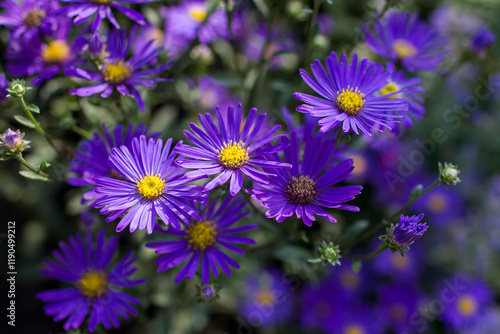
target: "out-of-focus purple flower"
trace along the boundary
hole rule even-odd
[[[438,185],[431,190],[424,196],[419,199],[412,205],[412,209],[416,212],[425,212],[428,220],[432,226],[437,226],[444,227],[451,223],[460,217],[465,210],[463,197],[453,188],[447,188],[443,185]]]
[[[27,140],[23,140],[25,133],[21,133],[20,130],[14,131],[9,128],[2,134],[0,134],[0,157],[6,156],[7,157],[13,157],[17,155],[21,155],[22,152],[30,147],[28,144],[31,142]]]
[[[440,318],[444,321],[449,328],[453,330],[457,330],[473,324],[478,320],[489,305],[488,304],[493,300],[493,296],[490,286],[479,280],[474,280],[461,276],[457,276],[452,279],[452,284],[454,284],[458,292],[458,295],[452,295],[456,298],[450,303],[445,305],[444,311],[440,314]],[[441,287],[443,290],[445,287]]]
[[[77,63],[78,61],[77,57],[86,44],[85,38],[77,37],[72,43],[69,40],[71,29],[71,22],[64,18],[58,20],[58,27],[54,32],[52,38],[41,44],[34,43],[23,47],[20,51],[8,50],[6,56],[8,62],[6,66],[9,74],[12,76],[20,76],[37,75],[32,81],[33,85],[38,85],[50,79],[62,71]]]
[[[93,32],[90,36],[88,43],[88,52],[91,58],[98,59],[104,58],[106,53],[106,47],[99,33],[97,32]]]
[[[68,5],[58,10],[53,14],[58,15],[65,15],[69,17],[74,17],[73,24],[80,24],[88,20],[92,15],[96,14],[95,20],[92,24],[92,31],[97,31],[101,24],[104,18],[107,18],[116,29],[121,29],[112,11],[112,8],[116,9],[138,24],[143,26],[146,22],[142,14],[118,3],[120,2],[133,4],[150,2],[154,0],[59,0],[59,1]]]
[[[319,28],[319,33],[323,35],[330,36],[333,34],[334,23],[331,15],[326,13],[318,13],[316,20],[316,24],[318,24]]]
[[[56,1],[52,0],[4,0],[0,5],[5,11],[0,17],[0,25],[4,25],[9,28],[10,33],[9,44],[9,48],[19,51],[22,46],[34,45],[40,45],[43,36],[50,36],[52,32],[57,30],[57,18],[49,14],[59,7]]]
[[[393,280],[401,281],[414,279],[418,276],[422,269],[421,256],[421,248],[414,245],[411,252],[406,253],[404,257],[401,256],[399,252],[394,253],[387,251],[383,252],[375,257],[373,261],[373,270],[383,276],[387,276],[393,278]]]
[[[239,304],[240,314],[251,326],[260,327],[273,327],[286,322],[292,315],[292,286],[287,285],[284,274],[277,270],[272,269],[268,269],[260,273],[255,273],[246,280],[244,295]]]
[[[6,100],[9,93],[7,90],[9,87],[9,82],[6,77],[4,73],[0,73],[0,102]]]
[[[93,212],[89,210],[82,210],[80,213],[80,219],[82,224],[85,229],[91,229],[97,221],[97,219]]]
[[[138,54],[148,52],[147,48],[151,48],[155,50],[162,50],[164,42],[164,34],[163,30],[153,25],[146,25],[138,28],[132,43],[132,49],[134,54]],[[153,43],[149,42],[153,41]]]
[[[199,106],[204,109],[210,110],[214,110],[218,106],[220,106],[221,111],[227,111],[230,105],[235,105],[238,103],[236,98],[232,96],[230,90],[227,86],[216,80],[208,76],[203,76],[198,79],[198,85],[193,89],[197,89],[197,94],[196,99]]]
[[[484,27],[483,27],[475,33],[472,38],[470,42],[470,46],[472,50],[476,53],[481,54],[485,52],[495,41],[495,36],[488,28]]]
[[[413,326],[411,320],[412,315],[417,311],[418,304],[422,299],[422,295],[411,283],[405,282],[397,282],[377,290],[379,297],[379,302],[378,307],[384,311],[383,313],[386,325],[397,333],[412,332]]]
[[[365,40],[368,45],[375,53],[403,66],[408,70],[412,72],[420,70],[432,71],[437,69],[440,65],[445,57],[450,51],[447,45],[448,41],[439,31],[428,25],[419,19],[418,14],[412,14],[405,12],[401,12],[391,11],[386,17],[375,23],[375,30],[372,32],[367,24],[364,28]]]
[[[122,95],[129,96],[135,98],[141,110],[145,111],[145,104],[136,86],[141,86],[150,88],[154,88],[155,82],[162,82],[168,80],[163,78],[151,78],[164,71],[171,66],[167,63],[153,67],[143,68],[151,64],[155,64],[158,57],[158,50],[150,47],[154,40],[149,41],[144,47],[142,52],[137,53],[131,57],[128,57],[128,52],[136,31],[134,27],[127,38],[126,31],[110,30],[107,37],[106,50],[108,53],[100,71],[93,69],[86,69],[82,67],[74,66],[67,70],[67,75],[77,77],[86,80],[99,82],[94,85],[70,90],[70,94],[81,96],[88,96],[100,93],[103,98],[109,97],[115,89]]]
[[[465,326],[459,329],[458,334],[497,334],[500,327],[500,309],[497,307],[489,307],[481,313],[473,323]]]

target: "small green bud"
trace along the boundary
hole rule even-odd
[[[219,297],[220,286],[216,284],[204,284],[206,285],[197,286],[197,292],[198,302],[213,302],[219,299],[220,295]]]
[[[320,257],[316,259],[307,260],[311,263],[320,263],[324,266],[329,263],[333,266],[337,265],[341,265],[339,259],[341,258],[339,246],[335,246],[332,241],[327,244],[324,240],[321,245],[318,249]]]
[[[26,92],[32,88],[30,87],[26,87],[26,82],[23,80],[17,79],[15,79],[9,83],[9,88],[6,90],[10,93],[6,96],[9,97],[19,98],[23,97]]]
[[[460,170],[459,170],[457,165],[452,165],[454,164],[445,162],[444,165],[440,163],[438,163],[439,169],[439,177],[441,182],[448,185],[455,185],[460,182],[461,182],[460,178],[457,176],[460,174]]]

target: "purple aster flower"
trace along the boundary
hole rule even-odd
[[[145,19],[141,13],[117,3],[127,3],[132,4],[150,2],[154,0],[59,0],[61,2],[70,4],[56,11],[54,14],[59,15],[65,15],[69,17],[74,17],[73,22],[78,25],[88,20],[88,18],[97,13],[94,21],[92,24],[92,31],[96,31],[100,26],[104,18],[107,18],[116,29],[121,29],[112,11],[112,8],[116,9],[138,24],[143,26],[146,22]]]
[[[171,66],[167,63],[155,67],[142,70],[141,68],[152,63],[156,63],[158,56],[158,50],[149,46],[155,41],[153,39],[143,46],[143,50],[128,58],[127,55],[135,33],[134,27],[127,38],[125,31],[109,30],[107,38],[107,49],[108,54],[100,70],[89,70],[79,67],[74,67],[66,72],[68,75],[91,81],[96,81],[100,83],[94,85],[70,90],[70,94],[81,96],[88,96],[101,93],[101,97],[106,98],[112,94],[115,88],[122,95],[134,97],[142,111],[146,109],[140,94],[135,86],[142,86],[150,88],[154,88],[154,83],[158,82],[167,81],[167,79],[161,78],[149,78],[152,76],[161,73]]]
[[[485,52],[487,48],[489,48],[495,41],[495,36],[488,28],[484,27],[483,26],[480,30],[475,33],[470,42],[470,46],[472,50],[476,53],[480,54]]]
[[[0,73],[0,102],[1,102],[7,99],[7,95],[10,93],[6,91],[9,87],[9,82],[6,77],[4,73]]]
[[[438,185],[431,190],[424,196],[419,199],[413,204],[412,209],[417,212],[426,212],[427,219],[432,222],[433,225],[443,227],[453,222],[462,217],[465,210],[464,200],[457,190],[453,188],[448,188],[443,185]],[[429,184],[431,183],[430,179],[423,184]],[[423,182],[421,178],[419,182]]]
[[[391,98],[406,98],[408,103],[408,109],[404,109],[398,112],[402,117],[401,122],[407,129],[413,127],[413,119],[421,119],[425,113],[425,109],[423,105],[423,99],[421,95],[426,90],[421,86],[421,82],[419,78],[415,78],[407,79],[403,71],[396,71],[395,65],[391,63],[387,63],[387,71],[389,75],[386,86],[382,88],[379,92],[380,95],[385,95],[399,91],[402,93],[388,97]],[[398,125],[400,123],[392,123],[392,131],[398,134],[400,129]]]
[[[222,248],[243,255],[244,251],[232,244],[239,244],[250,245],[256,242],[252,239],[234,234],[241,233],[258,227],[254,225],[246,225],[230,228],[237,222],[246,216],[249,212],[241,212],[247,202],[241,197],[226,196],[222,201],[217,200],[199,210],[198,218],[189,222],[182,230],[169,229],[165,231],[158,229],[160,232],[182,238],[180,240],[170,241],[160,241],[148,243],[147,247],[154,248],[157,254],[167,254],[155,260],[159,272],[167,270],[178,265],[189,258],[175,278],[175,283],[181,282],[184,278],[191,279],[195,274],[201,261],[201,272],[203,284],[207,284],[209,280],[211,271],[218,277],[219,273],[218,267],[228,275],[232,275],[229,267],[239,268],[239,264],[220,249]]]
[[[33,84],[38,85],[50,79],[62,71],[78,62],[77,57],[87,43],[84,38],[77,38],[71,42],[69,40],[71,29],[71,22],[64,18],[59,19],[57,29],[53,34],[52,38],[43,43],[34,43],[24,46],[21,50],[17,51],[9,49],[6,54],[8,61],[6,66],[8,71],[11,76],[21,76],[36,75],[32,82]]]
[[[89,312],[88,327],[88,332],[94,332],[98,324],[103,324],[106,329],[113,327],[118,328],[119,324],[118,315],[128,320],[129,314],[136,315],[136,311],[132,304],[139,304],[140,300],[120,291],[124,288],[135,286],[146,281],[144,280],[130,280],[129,276],[135,272],[136,268],[132,267],[135,260],[130,252],[110,269],[110,264],[117,248],[118,238],[113,236],[107,240],[104,232],[101,228],[95,241],[92,240],[91,231],[87,232],[85,240],[80,233],[76,237],[70,236],[67,243],[61,241],[59,244],[60,250],[56,250],[52,253],[58,262],[45,261],[46,267],[41,269],[41,273],[52,278],[68,283],[73,284],[73,287],[44,291],[37,294],[37,298],[47,303],[44,307],[46,315],[53,316],[55,321],[67,318],[64,326],[65,330],[75,329],[79,328]]]
[[[177,155],[175,148],[171,151],[172,138],[167,141],[164,147],[161,139],[155,141],[152,137],[147,141],[145,135],[132,139],[132,150],[123,145],[119,148],[113,148],[109,158],[109,165],[122,176],[124,180],[107,177],[97,177],[94,191],[101,196],[95,203],[95,207],[101,208],[100,213],[104,215],[111,214],[106,218],[106,222],[110,222],[125,214],[115,229],[120,232],[130,225],[130,232],[137,230],[147,229],[148,234],[152,233],[156,223],[157,216],[167,225],[172,224],[175,228],[180,229],[179,220],[188,223],[188,217],[201,220],[201,217],[193,207],[195,202],[202,202],[206,199],[207,195],[201,192],[203,188],[186,184],[193,180],[183,175],[184,169],[176,166],[173,161]]]
[[[479,319],[493,299],[493,295],[490,287],[480,280],[473,280],[460,276],[458,276],[451,280],[454,285],[459,287],[458,291],[451,292],[448,294],[454,297],[452,302],[447,304],[440,316],[442,319],[450,329],[456,330],[475,323]],[[440,291],[444,290],[443,286]]]
[[[263,134],[261,130],[266,114],[262,114],[256,117],[257,112],[256,108],[251,109],[246,121],[242,120],[242,107],[240,103],[235,110],[231,105],[228,109],[226,118],[222,115],[219,107],[216,108],[218,127],[216,126],[211,114],[199,115],[199,119],[202,129],[194,123],[190,123],[191,132],[184,130],[184,134],[195,146],[181,145],[177,147],[178,152],[191,159],[178,159],[176,163],[185,168],[196,169],[186,174],[192,177],[205,177],[211,175],[217,176],[205,184],[205,191],[213,190],[216,186],[225,184],[230,179],[229,191],[233,197],[240,191],[243,185],[243,174],[247,175],[251,180],[264,183],[271,182],[265,177],[273,174],[261,171],[255,167],[290,168],[291,164],[267,160],[266,156],[281,150],[289,144],[283,143],[274,146],[270,145],[271,142],[287,134],[274,135],[280,127],[278,124]]]
[[[362,191],[362,186],[354,186],[332,187],[337,183],[348,177],[354,167],[352,160],[346,160],[321,174],[330,159],[334,145],[334,141],[323,141],[321,137],[309,138],[306,142],[302,160],[298,162],[302,147],[298,145],[296,133],[291,133],[291,145],[284,150],[284,161],[293,165],[291,170],[264,168],[265,173],[277,175],[265,178],[264,182],[257,180],[258,187],[247,191],[253,198],[261,201],[261,205],[269,210],[265,214],[268,219],[276,217],[276,221],[281,222],[295,214],[297,218],[301,218],[306,226],[311,226],[312,222],[316,220],[315,215],[320,216],[332,222],[337,222],[336,218],[324,210],[323,207],[354,211],[360,211],[357,206],[340,204],[351,200]],[[276,155],[274,157],[277,162],[283,160]]]
[[[132,44],[132,49],[134,54],[138,54],[143,53],[145,49],[151,48],[160,52],[163,48],[164,40],[164,35],[163,30],[153,25],[146,25],[138,28]],[[154,43],[150,43],[151,40]]]
[[[423,264],[421,250],[418,246],[418,244],[414,244],[411,252],[405,253],[404,257],[401,256],[399,252],[394,253],[386,251],[376,256],[373,261],[373,267],[374,271],[381,275],[390,277],[394,280],[414,280],[422,271]]]
[[[398,121],[400,117],[395,114],[399,111],[404,111],[408,108],[406,99],[396,98],[387,98],[394,96],[397,92],[386,95],[379,95],[379,91],[386,85],[389,74],[385,72],[381,65],[371,62],[365,58],[358,64],[358,56],[354,54],[351,65],[347,63],[347,57],[344,53],[339,64],[336,53],[332,52],[326,59],[328,74],[318,59],[310,66],[315,80],[304,70],[300,68],[300,73],[304,81],[316,92],[323,97],[317,97],[301,93],[293,93],[294,98],[306,103],[296,108],[298,112],[308,113],[315,117],[323,118],[317,123],[321,126],[320,131],[324,133],[341,124],[344,133],[351,131],[359,135],[358,128],[367,135],[372,136],[371,128],[381,132],[380,126],[390,128],[389,123]]]
[[[417,310],[418,304],[422,299],[422,295],[410,284],[397,282],[376,290],[379,294],[379,307],[383,312],[385,321],[391,329],[398,333],[412,332],[412,327],[411,317]]]
[[[292,288],[284,278],[286,275],[275,269],[268,269],[265,271],[251,275],[246,281],[243,297],[239,304],[240,314],[251,326],[260,327],[272,327],[284,323],[292,317]]]
[[[26,133],[21,133],[20,130],[14,131],[9,128],[2,134],[0,134],[0,157],[8,156],[13,157],[17,155],[22,155],[22,152],[30,147],[28,144],[31,142],[23,139]]]
[[[439,31],[428,25],[419,19],[418,14],[412,14],[405,12],[400,12],[392,11],[385,18],[375,23],[375,32],[370,31],[368,26],[364,27],[365,40],[369,47],[377,54],[403,66],[410,71],[424,70],[431,71],[437,69],[442,62],[444,58],[450,51],[448,47],[448,39],[442,35]]]
[[[485,310],[477,318],[473,323],[460,329],[459,332],[461,334],[496,334],[500,326],[500,310],[496,307],[490,307]]]
[[[424,216],[424,214],[420,214],[417,216],[407,216],[401,215],[399,223],[397,225],[391,224],[391,226],[387,228],[387,235],[380,237],[388,246],[392,252],[399,251],[403,257],[404,255],[403,250],[408,252],[409,246],[413,244],[415,240],[423,236],[428,227],[425,223],[420,223]]]
[[[385,332],[383,324],[381,320],[381,308],[375,308],[367,307],[365,302],[358,301],[358,304],[352,301],[347,305],[336,304],[332,311],[332,316],[327,324],[328,328],[327,332],[330,333],[355,334],[381,334]]]
[[[4,0],[0,5],[5,11],[0,17],[0,24],[9,28],[10,32],[9,46],[13,48],[15,51],[19,51],[22,46],[33,44],[40,45],[42,35],[49,35],[56,30],[54,25],[57,21],[57,18],[50,16],[50,13],[59,7],[56,1],[50,0]]]
[[[199,94],[197,99],[198,105],[204,109],[208,109],[212,110],[219,106],[222,111],[227,110],[231,104],[232,105],[237,104],[236,98],[233,97],[228,87],[220,82],[208,76],[201,76],[198,81],[198,92]]]
[[[150,127],[141,123],[134,129],[134,124],[130,123],[126,130],[125,135],[123,125],[117,125],[111,133],[105,125],[103,127],[104,137],[98,132],[94,132],[93,137],[84,141],[79,144],[74,157],[70,163],[71,168],[67,171],[76,175],[68,178],[68,184],[75,186],[95,186],[95,178],[105,176],[117,179],[122,179],[121,175],[108,164],[108,159],[114,147],[126,146],[130,150],[132,150],[132,139],[141,135],[147,135],[149,131]],[[94,199],[101,197],[93,189],[84,195],[83,200],[93,200],[88,205],[92,205]],[[147,137],[156,139],[159,133],[154,133]]]

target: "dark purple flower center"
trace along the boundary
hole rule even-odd
[[[103,5],[108,5],[112,3],[114,1],[112,0],[90,0],[91,4],[92,3]]]
[[[291,203],[299,205],[303,205],[312,203],[318,196],[318,191],[316,186],[316,182],[311,179],[306,175],[302,175],[298,177],[292,177],[288,183],[287,187],[285,191],[287,199]]]
[[[29,28],[34,28],[39,27],[46,15],[46,11],[39,9],[33,9],[31,10],[25,14],[23,22]]]

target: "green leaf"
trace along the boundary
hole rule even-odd
[[[50,167],[51,165],[50,163],[46,161],[42,161],[42,163],[40,165],[39,169],[44,169]]]
[[[356,260],[352,262],[351,268],[355,273],[359,273],[362,267],[362,262],[360,260]]]
[[[307,262],[315,264],[322,262],[323,261],[319,258],[314,258],[316,259],[308,259]]]
[[[19,174],[26,178],[35,180],[46,181],[50,181],[50,179],[44,176],[38,174],[32,171],[19,171]]]
[[[14,115],[14,117],[17,121],[23,125],[24,125],[30,128],[36,128],[35,124],[29,119],[23,116],[19,115]]]
[[[412,190],[410,194],[409,201],[413,201],[417,199],[420,195],[423,189],[423,185],[421,184],[417,184]]]
[[[26,108],[32,112],[39,114],[40,112],[40,111],[39,107],[33,104],[31,104]]]

